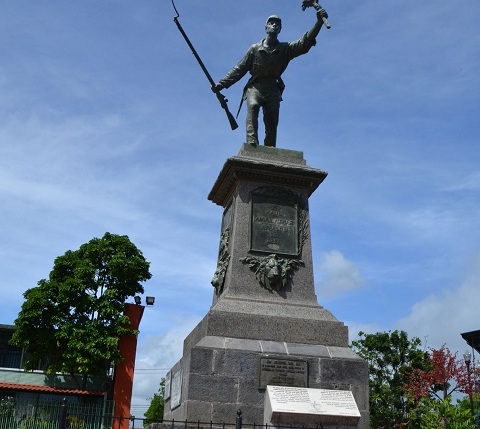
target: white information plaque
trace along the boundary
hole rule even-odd
[[[328,424],[335,425],[356,426],[361,416],[354,398],[351,391],[341,390],[317,389],[280,386],[268,386],[265,392],[264,411],[264,424],[270,424],[274,425],[279,424]]]

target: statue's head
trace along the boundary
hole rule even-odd
[[[281,30],[282,26],[281,20],[279,16],[275,15],[272,15],[267,18],[265,26],[266,31],[268,32],[269,25],[272,26],[272,24],[276,24],[277,30],[277,34],[279,34]]]

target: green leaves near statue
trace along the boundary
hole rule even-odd
[[[87,375],[106,376],[110,363],[117,363],[121,360],[117,345],[120,336],[137,333],[129,327],[129,319],[123,314],[126,299],[142,293],[144,289],[141,283],[151,278],[149,266],[141,251],[125,236],[116,235],[107,232],[102,238],[94,238],[74,252],[70,250],[55,259],[53,268],[48,278],[40,280],[37,286],[27,290],[24,294],[25,300],[15,322],[17,329],[10,343],[26,349],[24,365],[25,370],[43,369],[50,374],[58,372],[72,374],[80,387],[84,387]]]

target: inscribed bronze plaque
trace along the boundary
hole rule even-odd
[[[276,253],[292,255],[298,255],[299,251],[298,241],[298,209],[297,204],[290,200],[282,197],[263,194],[252,194],[251,227],[251,250],[272,253]]]
[[[301,360],[291,360],[279,358],[263,357],[260,360],[260,367],[259,388],[265,389],[267,385],[298,387],[308,387],[308,365],[307,361]]]

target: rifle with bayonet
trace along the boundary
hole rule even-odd
[[[179,15],[174,3],[172,0],[172,4],[175,10],[176,14],[174,21],[185,40],[210,83],[212,88],[215,86],[215,83],[195,49],[189,39],[182,27],[178,19]],[[227,102],[228,102],[224,95],[219,92],[220,91],[215,91],[215,94],[221,106],[225,111],[232,130],[238,129],[238,125],[234,117],[229,110]]]

